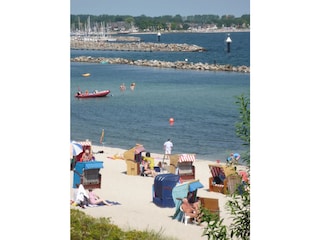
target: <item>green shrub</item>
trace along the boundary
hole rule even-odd
[[[176,238],[162,236],[162,231],[156,232],[152,230],[147,230],[143,231],[133,230],[125,231],[113,224],[111,222],[110,218],[95,218],[87,215],[83,212],[77,209],[71,209],[71,215],[70,238],[72,240],[176,240]]]
[[[209,212],[204,209],[201,210],[203,214],[203,222],[206,222],[207,225],[204,230],[203,235],[207,236],[209,240],[224,240],[235,239],[250,240],[250,184],[237,188],[237,191],[231,195],[231,199],[227,201],[225,206],[227,210],[231,216],[232,222],[228,230],[223,223],[223,219],[220,220],[219,218],[214,216]],[[243,160],[246,164],[248,168],[248,173],[250,177],[250,108],[250,101],[249,97],[242,94],[243,95],[238,96],[237,99],[236,104],[238,104],[240,113],[239,117],[240,121],[236,123],[236,134],[243,142],[243,144],[247,149],[245,153],[241,154]],[[237,192],[240,190],[242,192]]]
[[[206,223],[206,227],[204,227],[204,230],[202,236],[207,236],[207,240],[228,240],[227,235],[227,227],[222,224],[223,220],[219,218],[219,215],[211,213],[208,209],[201,207],[200,212],[200,214],[202,214],[201,220],[202,224],[204,222]]]

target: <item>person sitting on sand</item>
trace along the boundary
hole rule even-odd
[[[195,192],[188,192],[187,199],[189,203],[189,205],[190,203],[192,207],[198,210],[199,213],[200,206],[200,202],[198,197],[195,197]]]
[[[101,203],[105,204],[104,205],[110,206],[113,204],[110,204],[104,200],[99,197],[99,196],[94,193],[92,189],[89,189],[89,203],[93,205],[97,205]]]
[[[186,215],[191,217],[192,218],[199,224],[201,223],[200,204],[200,201],[196,201],[192,203],[191,204],[187,197],[185,198],[183,198],[182,201],[181,207],[183,211]]]
[[[231,153],[229,157],[228,157],[226,161],[227,161],[227,164],[238,164],[238,160],[239,161],[241,157],[239,153]]]
[[[151,174],[153,178],[154,177],[156,176],[156,173],[154,169],[154,158],[152,157],[151,156],[150,152],[147,152],[145,157],[143,158],[144,164],[144,169],[143,174],[146,175]]]

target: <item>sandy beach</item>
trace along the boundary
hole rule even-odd
[[[103,217],[110,218],[113,223],[124,229],[153,230],[161,233],[166,236],[174,237],[181,240],[190,239],[208,239],[202,236],[204,224],[200,226],[193,224],[189,224],[186,226],[182,223],[171,218],[176,208],[161,208],[152,202],[152,186],[155,178],[130,175],[126,175],[127,166],[125,160],[117,159],[111,159],[112,156],[121,155],[129,149],[112,148],[99,146],[92,146],[92,150],[97,161],[103,161],[104,168],[99,170],[102,176],[101,189],[95,189],[95,193],[104,199],[118,202],[122,205],[91,207],[84,209],[77,207],[71,206],[71,208],[81,209],[85,213],[94,217]],[[220,217],[224,219],[224,224],[229,224],[230,220],[224,206],[228,197],[220,193],[212,192],[208,192],[209,184],[208,180],[211,175],[208,165],[214,162],[197,159],[194,163],[195,169],[195,179],[199,179],[205,188],[198,189],[197,196],[219,199]],[[73,181],[73,171],[70,171],[70,199],[74,200],[74,192],[77,189],[72,189]],[[163,154],[151,153],[151,156],[155,158],[155,165],[162,160]],[[103,153],[96,153],[99,151],[103,151]]]

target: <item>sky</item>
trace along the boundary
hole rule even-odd
[[[137,16],[144,15],[152,17],[167,15],[174,16],[178,14],[182,16],[199,15],[203,15],[207,14],[214,15],[233,15],[236,17],[240,17],[244,14],[250,14],[250,0],[160,0],[156,1],[152,0],[118,0],[114,1],[106,0],[70,0],[71,2],[70,9],[72,14],[76,15],[79,14],[102,15],[124,15]]]

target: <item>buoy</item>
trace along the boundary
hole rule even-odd
[[[227,46],[227,52],[230,53],[230,46],[232,41],[230,37],[230,34],[228,34],[228,36],[226,40]]]
[[[174,118],[170,118],[169,121],[171,123],[175,122],[174,121]]]
[[[158,37],[158,42],[160,42],[161,33],[159,31],[157,35]]]

